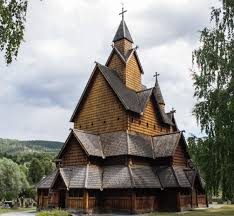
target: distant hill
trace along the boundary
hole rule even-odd
[[[23,141],[12,139],[4,139],[0,138],[0,154],[4,154],[6,153],[10,155],[23,154],[28,153],[39,152],[37,153],[45,152],[53,154],[57,154],[61,148],[63,144],[62,142],[50,141],[41,140]]]

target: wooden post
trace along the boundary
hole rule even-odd
[[[191,190],[191,208],[193,208],[193,187]]]
[[[132,190],[131,201],[131,213],[134,214],[136,213],[136,191],[134,190]]]
[[[180,198],[180,192],[178,190],[177,195],[177,207],[178,211],[181,211],[181,207]]]
[[[83,205],[84,213],[88,213],[89,205],[89,195],[87,190],[85,188],[84,192],[83,201]]]
[[[65,200],[65,208],[67,209],[71,207],[67,204],[70,204],[68,203],[69,199],[68,201],[69,196],[69,192],[70,191],[66,190],[66,194],[65,197],[66,195]]]

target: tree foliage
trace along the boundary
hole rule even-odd
[[[193,75],[195,90],[195,97],[197,98],[197,102],[194,108],[194,112],[203,132],[207,133],[207,138],[201,142],[201,140],[198,140],[207,157],[206,162],[207,170],[210,176],[207,183],[209,185],[209,189],[216,195],[221,186],[223,198],[230,199],[234,197],[234,0],[223,0],[221,6],[217,8],[212,8],[211,15],[211,26],[203,29],[200,38],[201,46],[193,52],[193,63],[199,70],[194,69]]]
[[[42,162],[41,163],[38,159],[34,158],[31,162],[29,168],[29,172],[28,174],[30,179],[32,183],[36,184],[37,183],[41,180],[44,175],[45,172]]]
[[[27,5],[28,1],[26,0],[0,0],[0,51],[3,51],[5,54],[5,59],[7,64],[11,63],[13,58],[17,56],[19,48],[20,45],[23,40],[24,36],[25,23],[26,19]]]
[[[0,200],[4,199],[9,200],[17,198],[20,193],[25,190],[29,187],[25,174],[21,171],[19,166],[11,160],[10,159],[2,158],[4,159],[0,159]]]

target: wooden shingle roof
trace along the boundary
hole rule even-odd
[[[44,189],[48,189],[52,186],[54,179],[56,176],[58,172],[57,168],[56,170],[55,170],[49,175],[45,177],[37,184],[37,188]]]
[[[150,158],[157,159],[155,158],[169,157],[173,156],[178,145],[183,136],[182,132],[176,132],[168,134],[156,136],[153,137],[134,132],[128,131],[120,131],[104,133],[99,135],[84,131],[76,129],[73,129],[57,157],[57,159],[60,159],[65,148],[69,143],[69,139],[73,136],[77,139],[77,144],[81,146],[88,156],[93,156],[105,158],[107,157],[123,155],[129,155]]]
[[[106,66],[96,63],[96,66],[90,78],[80,99],[70,120],[71,121],[73,122],[76,115],[79,111],[81,105],[92,79],[92,78],[97,70],[100,71],[111,88],[117,96],[120,101],[123,105],[125,109],[138,114],[143,114],[146,106],[146,104],[151,96],[152,95],[154,96],[158,107],[159,114],[163,123],[171,125],[175,125],[174,124],[169,117],[165,112],[159,105],[162,102],[160,102],[163,98],[159,97],[161,93],[157,93],[158,89],[154,87],[148,90],[144,90],[137,92],[133,90],[126,87],[126,86],[116,74],[114,70],[112,70]]]
[[[155,158],[164,157],[169,157],[173,155],[180,139],[181,138],[181,134],[179,131],[178,133],[174,133],[163,135],[153,137],[153,150],[154,156]]]
[[[84,166],[80,166],[59,168],[40,182],[37,187],[40,189],[49,189],[52,187],[52,183],[56,181],[58,174],[61,176],[68,190],[72,188],[100,189],[101,190],[105,189],[128,188],[158,188],[158,189],[182,187],[183,188],[190,188],[193,186],[190,182],[186,174],[187,168],[176,166],[160,166],[140,165],[112,165],[106,166],[88,165]]]
[[[130,33],[128,28],[124,20],[121,20],[120,24],[114,37],[113,42],[115,42],[122,39],[126,39],[131,42],[133,43],[133,40]]]

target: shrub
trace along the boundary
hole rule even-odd
[[[72,215],[68,213],[68,212],[60,210],[53,210],[51,211],[42,211],[36,214],[36,216],[69,216]]]

